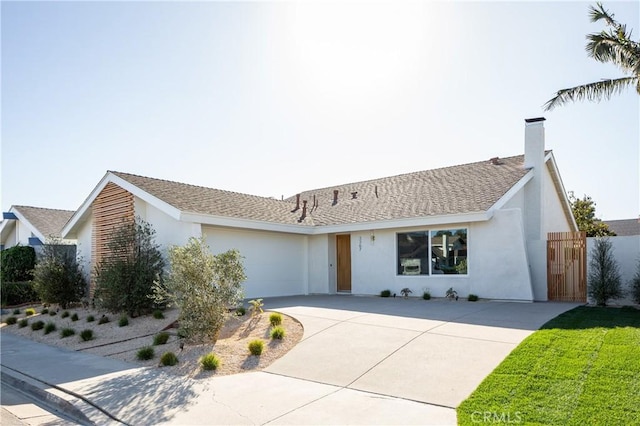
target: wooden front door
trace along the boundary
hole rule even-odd
[[[336,235],[336,242],[337,264],[337,292],[351,292],[351,258],[350,235]]]

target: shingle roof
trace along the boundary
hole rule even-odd
[[[634,219],[612,220],[602,221],[608,225],[609,229],[616,233],[618,237],[619,236],[629,236],[640,235],[640,218]]]
[[[311,205],[315,195],[318,207],[312,211],[315,224],[320,225],[349,223],[429,216],[461,214],[486,211],[494,204],[528,172],[523,166],[523,156],[501,158],[497,165],[487,161],[423,171],[308,191],[301,193],[301,199],[307,199]],[[332,205],[334,190],[338,190],[338,204]],[[352,200],[352,192],[357,192],[356,198]]]
[[[290,202],[257,196],[158,179],[112,171],[110,172],[161,200],[184,212],[235,218],[240,218],[288,224],[298,224],[299,215],[289,213],[295,207]],[[310,224],[310,219],[306,219],[303,224]]]
[[[13,209],[17,211],[30,223],[46,238],[51,237],[60,238],[62,229],[74,213],[73,211],[26,206],[13,206]]]
[[[523,167],[523,155],[500,159],[499,164],[486,161],[400,175],[301,192],[300,210],[295,211],[295,195],[284,201],[140,176],[119,172],[110,172],[148,193],[184,212],[248,219],[288,224],[319,225],[328,225],[431,216],[483,212],[487,210],[494,204],[529,171]],[[302,200],[308,200],[307,217],[300,223]],[[338,203],[333,204],[334,190],[338,190]],[[352,192],[357,192],[356,198],[352,198]]]

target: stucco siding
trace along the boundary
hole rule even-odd
[[[155,237],[156,243],[160,245],[164,254],[167,254],[170,247],[174,245],[183,245],[187,243],[190,237],[199,237],[201,234],[201,225],[188,222],[178,221],[155,207],[136,197],[134,198],[135,214],[152,225],[156,233]]]
[[[17,233],[17,229],[19,224],[16,221],[16,224],[12,229],[5,241],[3,241],[4,248],[7,249],[17,245],[18,241]]]
[[[92,264],[92,231],[93,221],[90,215],[89,219],[84,222],[79,226],[77,234],[77,249],[76,254],[80,264],[82,267],[85,278],[89,281],[94,266]]]
[[[234,248],[239,250],[244,259],[244,263],[247,279],[244,284],[246,298],[307,294],[308,274],[310,269],[307,265],[308,259],[307,241],[308,237],[299,235],[269,232],[238,230],[213,227],[203,227],[202,231],[206,236],[206,241],[214,254],[221,253]]]
[[[544,181],[543,188],[544,192],[543,201],[543,211],[544,213],[542,217],[543,221],[542,225],[543,235],[545,235],[550,232],[566,232],[571,231],[571,225],[569,223],[562,207],[561,200],[556,190],[549,170],[545,167]]]
[[[312,294],[326,294],[331,292],[330,287],[330,277],[329,245],[330,237],[327,235],[317,235],[308,237],[309,268],[308,272],[309,278],[308,277],[309,285],[308,292]]]
[[[352,272],[352,294],[379,294],[381,290],[388,289],[400,296],[400,290],[406,287],[412,290],[412,296],[420,297],[424,291],[429,291],[433,297],[444,297],[451,286],[462,298],[472,293],[484,298],[522,300],[531,301],[533,297],[527,263],[526,248],[522,226],[522,216],[519,209],[498,210],[490,221],[467,224],[457,224],[404,229],[369,232],[355,232],[351,234]],[[466,275],[397,275],[397,257],[397,232],[452,229],[466,228],[468,233],[468,270]]]

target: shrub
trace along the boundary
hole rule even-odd
[[[68,311],[64,311],[61,315],[61,318],[66,318],[70,316],[70,313]]]
[[[56,324],[52,322],[49,322],[45,325],[44,330],[44,334],[46,335],[56,330]]]
[[[450,287],[446,292],[446,298],[450,300],[458,300],[459,297],[457,291]]]
[[[153,343],[153,345],[162,345],[166,344],[169,338],[169,333],[165,332],[160,332],[154,336]]]
[[[31,329],[34,331],[40,330],[44,328],[44,322],[42,321],[37,321],[31,324]]]
[[[124,314],[120,316],[118,323],[119,327],[129,326],[129,320],[126,314]]]
[[[23,328],[27,326],[28,324],[28,320],[26,319],[21,319],[18,323],[19,328]]]
[[[27,308],[25,311],[25,315],[28,316],[34,315],[36,313],[35,309],[31,308]]]
[[[166,352],[161,356],[160,363],[164,366],[173,366],[177,364],[178,363],[178,359],[176,355],[172,352]]]
[[[17,305],[37,301],[38,297],[33,285],[33,281],[0,281],[0,302],[2,306],[13,305]]]
[[[77,313],[75,313],[71,316],[71,320],[74,321],[74,322],[79,320],[79,317]]]
[[[49,310],[48,308],[44,308],[41,310],[41,314],[48,314]]]
[[[33,270],[36,264],[36,257],[34,247],[18,245],[1,251],[0,268],[0,281],[5,282],[12,282],[29,281],[33,279]]]
[[[422,298],[425,300],[429,300],[431,299],[431,295],[430,292],[426,291],[424,291],[423,294]]]
[[[210,353],[205,355],[200,358],[200,362],[202,369],[207,370],[215,370],[219,367],[220,363],[220,359],[213,353]]]
[[[151,346],[147,346],[142,348],[138,351],[136,356],[138,360],[144,361],[145,360],[149,360],[153,358],[155,354],[154,350]]]
[[[7,325],[13,325],[17,323],[18,321],[17,317],[13,316],[9,316],[5,321]]]
[[[279,313],[273,313],[271,314],[270,315],[269,320],[272,327],[278,326],[281,325],[282,321],[282,315]]]
[[[73,302],[79,302],[85,293],[87,286],[82,269],[76,255],[75,246],[61,244],[58,240],[51,243],[42,245],[42,252],[35,267],[33,280],[35,290],[42,301],[48,303],[57,303],[64,309]]]
[[[20,309],[16,308],[17,309],[14,309],[12,313],[14,314],[12,315],[19,315],[20,313]]]
[[[244,306],[240,306],[236,308],[236,312],[235,310],[237,316],[244,316],[246,313],[246,308],[245,310]]]
[[[65,338],[71,336],[75,334],[75,330],[72,328],[63,328],[61,331],[60,336],[61,334],[61,338]]]
[[[249,342],[248,346],[249,350],[252,355],[259,356],[263,352],[264,346],[264,342],[261,340],[257,339],[250,342]]]
[[[598,306],[606,306],[607,300],[619,298],[623,295],[621,288],[621,279],[617,262],[613,255],[613,248],[611,242],[606,238],[597,238],[589,260],[588,277],[588,295],[595,301]]]
[[[57,312],[56,311],[52,309],[53,310],[49,310],[48,314],[51,316],[56,316],[57,314]]]
[[[637,265],[637,269],[635,274],[630,283],[631,295],[631,296],[636,303],[640,304],[640,260],[639,260]]]
[[[380,297],[390,297],[391,295],[391,290],[385,289],[387,290],[382,290],[380,293]]]
[[[241,282],[246,279],[239,251],[232,250],[216,255],[211,254],[204,238],[195,238],[191,237],[185,246],[172,247],[169,252],[171,271],[165,284],[158,282],[154,287],[154,302],[159,303],[174,302],[180,309],[179,323],[180,327],[179,333],[192,340],[201,342],[215,340],[229,314],[228,306],[237,306],[242,299],[242,291]]]
[[[153,318],[158,319],[163,319],[165,318],[163,312],[161,310],[157,309],[153,311]]]
[[[400,291],[404,298],[408,298],[412,291],[410,288],[404,288]]]
[[[254,299],[247,302],[251,305],[250,307],[252,317],[263,313],[263,308],[264,306],[263,299]]]
[[[88,315],[86,319],[87,322],[91,322],[95,321],[95,317],[92,315]]]
[[[112,312],[126,312],[129,316],[134,317],[151,311],[154,306],[154,301],[150,298],[155,280],[161,283],[164,270],[164,260],[159,246],[155,241],[155,231],[151,225],[137,216],[133,221],[123,222],[111,235],[111,239],[107,242],[108,253],[96,267],[96,283],[95,298],[97,305]],[[121,254],[128,253],[127,257]]]
[[[100,325],[105,324],[110,322],[108,316],[104,315],[99,319],[98,324]]]
[[[274,327],[273,327],[270,333],[271,338],[280,340],[284,338],[286,334],[285,329],[281,326],[276,326]]]
[[[89,341],[94,339],[94,337],[93,330],[89,329],[85,329],[80,333],[80,337],[82,341]]]
[[[469,294],[468,297],[468,301],[473,302],[478,301],[478,299],[479,299],[477,295],[473,294]]]

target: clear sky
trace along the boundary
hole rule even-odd
[[[560,88],[623,75],[614,67],[586,57],[585,34],[601,31],[603,25],[588,22],[588,2],[249,2],[1,2],[1,199],[4,212],[13,204],[76,210],[108,169],[275,198],[309,189],[523,153],[524,118],[546,116],[546,149],[553,149],[566,190],[591,196],[597,202],[597,215],[604,219],[634,218],[640,214],[640,98],[633,89],[602,103],[576,103],[545,113],[541,106]],[[632,29],[636,41],[640,32],[640,1],[604,1],[605,6]]]

